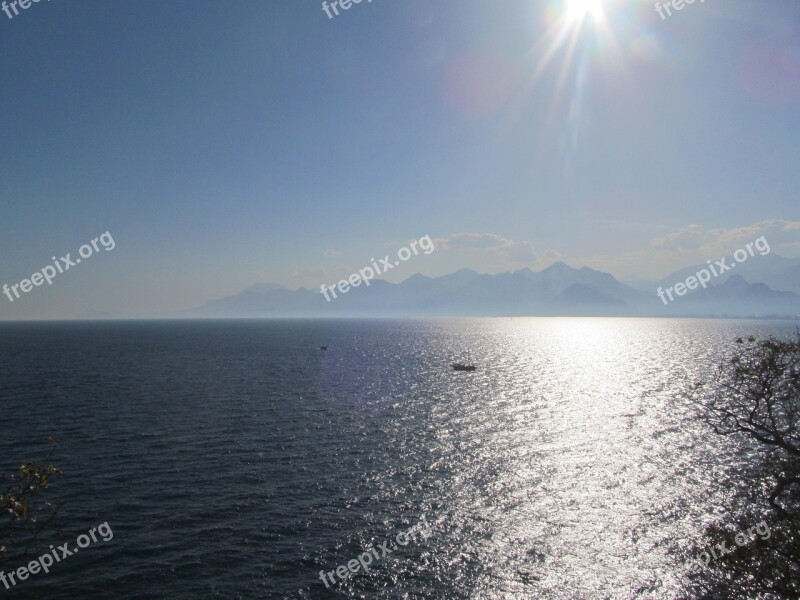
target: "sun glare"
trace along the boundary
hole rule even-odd
[[[588,16],[595,18],[599,18],[603,16],[603,0],[567,0],[566,17],[569,22],[575,22],[582,21]]]

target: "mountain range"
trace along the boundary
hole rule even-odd
[[[216,300],[181,315],[194,317],[324,317],[503,316],[638,316],[661,317],[687,316],[752,317],[776,316],[797,318],[800,313],[800,260],[767,255],[762,265],[739,264],[735,273],[728,272],[711,282],[706,289],[698,288],[666,304],[655,294],[658,287],[672,287],[704,267],[700,265],[679,270],[661,281],[635,287],[622,283],[610,274],[586,267],[574,268],[560,261],[538,272],[525,268],[512,272],[490,275],[464,268],[449,275],[432,278],[417,273],[401,283],[373,280],[370,286],[360,285],[328,302],[318,290],[299,289],[292,290],[275,283],[256,284],[235,295]]]

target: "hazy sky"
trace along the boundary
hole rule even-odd
[[[3,101],[0,113],[0,283],[14,284],[68,253],[109,230],[117,247],[99,253],[12,303],[0,295],[0,319],[148,314],[193,307],[261,281],[319,288],[424,234],[437,241],[437,252],[409,260],[389,278],[400,280],[415,272],[436,276],[466,266],[486,272],[542,267],[557,259],[607,270],[622,279],[658,279],[677,268],[715,258],[766,232],[775,254],[800,257],[800,2],[790,0],[700,0],[661,20],[651,0],[607,0],[585,15],[580,0],[365,0],[330,20],[317,0],[56,0],[40,1],[10,20],[0,11],[0,77]]]

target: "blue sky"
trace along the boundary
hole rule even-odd
[[[437,276],[466,266],[487,272],[542,267],[556,259],[606,270],[623,279],[658,279],[676,268],[717,257],[766,232],[776,254],[799,257],[800,121],[800,4],[792,0],[710,0],[688,6],[663,21],[649,0],[605,0],[601,14],[566,21],[578,0],[373,0],[329,20],[318,1],[171,1],[43,0],[11,19],[0,13],[0,77],[3,93],[0,127],[1,283],[14,284],[108,230],[117,244],[12,304],[0,295],[0,319],[156,314],[193,307],[261,281],[319,288],[426,234],[437,240],[437,252],[411,260],[390,275],[396,281],[418,272]]]

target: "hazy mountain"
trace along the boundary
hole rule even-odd
[[[800,315],[800,296],[790,292],[779,292],[762,283],[749,283],[738,274],[713,281],[709,288],[691,291],[666,305],[656,296],[656,286],[650,293],[634,289],[616,280],[612,275],[585,267],[577,269],[560,262],[538,272],[526,269],[494,275],[482,274],[466,269],[437,278],[417,274],[398,284],[375,280],[352,289],[327,303],[321,292],[302,289],[293,291],[277,284],[257,284],[233,296],[216,300],[190,312],[188,316],[220,317],[383,316],[545,316],[749,316],[773,314]],[[664,288],[681,281],[679,274]]]
[[[215,300],[198,309],[193,310],[190,314],[194,316],[252,316],[301,314],[307,311],[311,313],[318,310],[321,295],[302,288],[293,292],[275,284],[257,284],[233,296]]]
[[[737,274],[727,278],[720,283],[716,283],[705,289],[699,288],[689,292],[682,297],[678,297],[665,308],[671,313],[677,315],[719,315],[742,316],[787,315],[800,315],[800,296],[791,292],[777,291],[762,283],[748,283],[741,275]]]
[[[761,256],[757,253],[742,263],[738,263],[730,257],[726,260],[726,265],[731,266],[735,264],[735,268],[730,269],[713,280],[718,283],[723,283],[733,276],[738,275],[750,282],[757,282],[765,284],[774,290],[790,291],[800,295],[800,259],[791,259],[772,254]],[[672,273],[659,282],[653,283],[654,288],[672,286],[703,269],[708,269],[708,264],[701,264],[681,269]]]
[[[633,315],[640,312],[620,299],[611,296],[598,287],[579,283],[575,283],[565,289],[549,302],[549,313],[555,315],[594,315],[599,314],[611,316]]]

